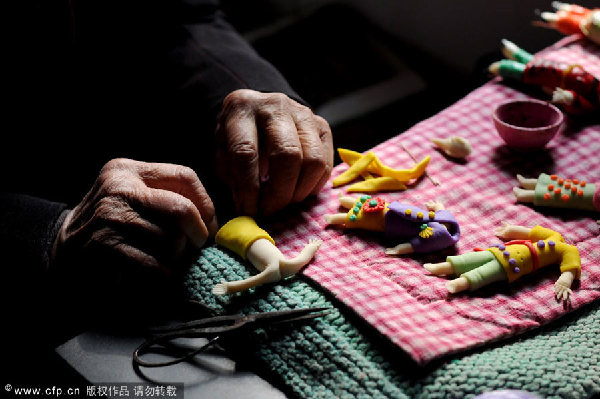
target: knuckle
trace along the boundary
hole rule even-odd
[[[236,90],[227,95],[223,101],[223,108],[233,107],[235,108],[245,106],[251,102],[254,96],[250,90],[244,89],[239,89],[241,90]]]
[[[200,181],[196,173],[192,168],[182,165],[178,165],[175,170],[175,174],[180,180],[186,184],[191,185],[195,185]]]
[[[322,158],[324,157],[315,156],[311,156],[304,159],[303,160],[303,164],[305,168],[316,171],[318,173],[324,172],[328,166],[327,162]]]
[[[280,147],[279,147],[272,153],[270,157],[275,160],[283,160],[287,162],[302,162],[302,150],[300,147],[292,145],[285,145]]]
[[[258,151],[256,147],[252,142],[242,141],[232,144],[229,149],[229,152],[233,159],[244,163],[248,163],[256,161],[258,157]]]
[[[172,212],[180,217],[186,217],[194,213],[195,206],[190,200],[184,197],[179,197],[172,209]]]
[[[290,104],[290,98],[286,95],[282,93],[268,93],[264,103],[269,106],[279,110],[289,108]]]
[[[103,166],[102,170],[117,170],[126,168],[132,165],[134,161],[124,158],[116,158],[109,161]]]

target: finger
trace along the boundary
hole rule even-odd
[[[221,174],[224,169],[228,172],[224,179],[231,188],[236,206],[239,213],[253,216],[257,214],[260,192],[258,142],[258,136],[256,122],[253,115],[247,112],[237,113],[233,117],[228,113],[224,113],[217,132],[219,139],[217,158],[220,162]]]
[[[305,199],[315,188],[322,178],[326,169],[327,163],[325,149],[319,135],[319,125],[312,112],[307,108],[303,108],[302,111],[296,112],[293,116],[297,131],[299,141],[301,145],[302,153],[302,162],[301,169],[293,196],[293,201],[299,202]]]
[[[292,201],[298,178],[300,174],[302,159],[302,149],[294,121],[288,113],[270,112],[260,115],[257,120],[264,131],[265,139],[265,151],[268,161],[268,171],[269,177],[264,186],[261,199],[261,212],[266,215],[271,214],[281,209]]]
[[[124,235],[110,227],[104,227],[94,231],[89,240],[87,246],[98,255],[96,259],[108,259],[109,265],[114,270],[124,270],[113,262],[129,265],[137,265],[145,268],[161,270],[168,273],[168,271],[156,258],[132,244],[125,239]]]
[[[315,118],[316,118],[320,127],[319,132],[319,136],[322,144],[325,162],[325,168],[319,182],[315,186],[311,194],[316,195],[320,192],[330,178],[334,163],[334,152],[332,132],[328,124],[325,119],[315,114]]]
[[[149,220],[140,213],[148,215],[147,209],[137,199],[133,198],[126,201],[117,202],[111,199],[102,200],[96,210],[96,223],[109,230],[113,236],[122,237],[121,241],[126,242],[166,263],[170,263],[180,257],[187,242],[186,236],[179,231],[175,231],[169,226],[162,226]]]
[[[218,228],[214,206],[209,196],[197,175],[191,168],[174,164],[140,163],[138,170],[139,175],[144,183],[150,188],[157,189],[166,190],[180,195],[191,201],[198,211],[201,217],[202,224],[204,225],[211,236],[215,234]]]
[[[146,187],[144,191],[139,194],[139,200],[141,205],[146,209],[158,214],[162,215],[164,219],[173,221],[195,246],[199,248],[203,246],[209,235],[207,228],[198,209],[192,201],[186,197],[167,190]]]

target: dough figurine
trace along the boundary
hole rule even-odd
[[[539,59],[507,40],[503,40],[503,53],[508,58],[491,64],[488,69],[492,74],[511,79],[519,80],[526,84],[535,85],[545,88],[552,92],[553,102],[561,105],[566,112],[573,114],[579,114],[597,112],[600,107],[600,82],[596,77],[586,71],[579,65],[575,64],[571,65],[550,60]]]
[[[424,265],[425,269],[436,275],[456,275],[460,277],[447,282],[447,288],[450,293],[456,293],[467,290],[473,291],[494,282],[506,280],[512,282],[523,276],[531,273],[539,268],[555,264],[560,264],[561,275],[556,282],[554,288],[556,299],[567,300],[572,292],[570,288],[575,278],[579,279],[581,272],[581,264],[578,250],[575,246],[566,244],[562,236],[555,231],[539,226],[532,229],[521,226],[505,224],[496,230],[495,234],[502,239],[513,240],[505,243],[492,246],[486,250],[475,249],[475,251],[456,256],[448,256],[445,262],[433,264],[429,263]]]
[[[295,258],[287,259],[275,246],[274,241],[267,232],[257,226],[254,220],[249,217],[243,216],[232,219],[219,230],[215,238],[217,244],[223,246],[241,256],[245,260],[247,260],[261,272],[244,280],[218,283],[212,289],[213,294],[220,295],[243,291],[261,284],[279,281],[296,273],[304,266],[310,262],[321,245],[321,240],[311,240]]]
[[[600,186],[596,184],[588,183],[584,180],[574,179],[565,179],[556,175],[549,175],[542,173],[537,179],[533,178],[525,178],[520,175],[516,175],[521,187],[514,187],[513,192],[518,202],[532,203],[537,206],[544,206],[576,209],[596,211],[600,211]]]
[[[454,136],[447,138],[435,138],[430,140],[445,153],[449,156],[455,158],[464,158],[468,156],[472,152],[472,148],[468,140],[458,136]]]
[[[557,12],[542,12],[540,16],[544,22],[535,21],[533,25],[554,29],[566,35],[577,34],[582,34],[595,43],[600,45],[600,9],[589,9],[575,4],[571,4],[555,1],[551,3]]]
[[[342,207],[349,209],[347,213],[325,215],[325,219],[328,224],[342,225],[346,228],[355,228],[367,230],[384,232],[388,238],[397,241],[404,241],[394,247],[386,250],[386,255],[397,255],[413,253],[424,253],[438,251],[453,245],[460,239],[460,229],[458,223],[452,214],[444,208],[442,203],[434,201],[426,203],[427,210],[395,201],[390,203],[385,202],[381,197],[374,198],[366,194],[357,199],[352,197],[340,195],[339,200]]]

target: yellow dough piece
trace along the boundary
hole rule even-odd
[[[391,177],[381,176],[383,177],[371,178],[354,184],[347,189],[348,192],[358,192],[371,193],[383,191],[387,191],[404,190],[408,187],[402,182]]]
[[[361,182],[352,186],[348,191],[360,191],[365,189],[369,192],[381,191],[402,190],[406,189],[405,183],[412,179],[417,179],[423,174],[430,160],[430,155],[424,158],[411,169],[404,169],[400,170],[394,169],[382,163],[380,159],[371,151],[364,155],[357,152],[345,149],[339,148],[338,152],[342,161],[350,165],[350,168],[333,180],[333,186],[336,187],[350,182],[359,176],[363,176],[366,180],[373,181],[370,183]],[[371,173],[381,177],[369,179]]]
[[[355,179],[359,176],[364,172],[365,172],[371,163],[376,157],[374,153],[368,151],[368,153],[356,160],[350,167],[350,168],[340,175],[333,180],[333,187],[346,184]]]
[[[268,240],[273,244],[275,244],[273,239],[265,230],[261,229],[251,217],[241,216],[233,219],[226,223],[217,233],[215,239],[216,243],[232,251],[240,256],[245,260],[247,259],[246,254],[249,247],[257,240],[263,238]]]

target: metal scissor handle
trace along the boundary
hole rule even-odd
[[[203,352],[215,344],[221,335],[250,326],[257,328],[264,325],[273,325],[311,319],[328,314],[333,308],[304,308],[297,309],[241,315],[243,314],[218,316],[200,319],[171,326],[155,328],[150,331],[156,335],[148,339],[138,346],[133,353],[133,361],[135,365],[146,367],[162,367],[176,364],[189,359],[199,353]],[[148,352],[151,347],[163,344],[177,338],[198,338],[200,337],[210,337],[209,341],[200,347],[193,350],[178,358],[169,361],[159,362],[148,362],[141,359],[142,355]]]

